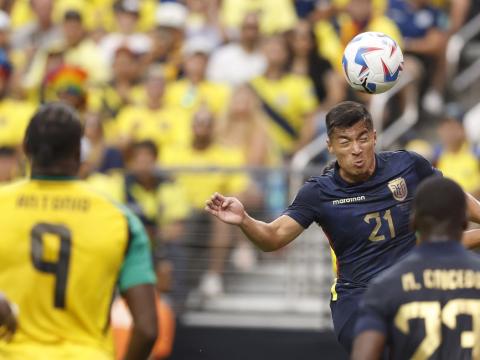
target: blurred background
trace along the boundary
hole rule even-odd
[[[64,101],[77,109],[86,129],[82,144],[82,166],[79,176],[101,192],[132,209],[141,218],[150,235],[158,281],[161,334],[152,358],[161,359],[341,359],[346,357],[333,338],[329,307],[330,289],[334,276],[328,243],[320,228],[314,225],[292,244],[276,253],[259,253],[238,230],[216,221],[203,211],[204,203],[214,191],[241,198],[251,215],[268,222],[281,214],[303,182],[311,175],[318,175],[331,158],[326,150],[324,116],[331,106],[346,99],[364,102],[371,110],[379,137],[378,150],[409,149],[421,154],[474,195],[480,195],[480,94],[480,0],[195,0],[173,1],[141,0],[0,0],[0,185],[24,178],[29,172],[21,146],[25,126],[38,105],[50,101]],[[404,72],[394,90],[375,96],[352,92],[345,82],[340,64],[344,47],[356,34],[366,31],[386,32],[400,44],[405,56]],[[118,357],[123,353],[131,320],[122,301],[117,299],[111,310]]]

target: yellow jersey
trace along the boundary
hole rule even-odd
[[[191,137],[191,126],[189,113],[183,109],[169,106],[154,110],[144,106],[126,106],[119,114],[116,121],[117,125],[117,134],[121,137],[128,137],[135,141],[152,140],[156,145],[160,152],[166,147],[187,145],[190,141]]]
[[[10,99],[5,99],[0,102],[0,146],[17,146],[21,144],[23,140],[25,131],[33,114],[36,109],[34,105],[29,102],[21,101]]]
[[[284,153],[290,153],[300,135],[306,116],[314,112],[317,105],[313,85],[310,79],[306,77],[292,74],[288,74],[277,80],[272,80],[262,76],[256,78],[251,81],[251,86],[259,97],[263,108],[270,121],[268,123],[268,130],[271,137]]]
[[[148,239],[139,220],[127,210],[118,207],[104,197],[91,190],[84,182],[68,178],[42,179],[25,180],[0,188],[0,226],[3,234],[0,243],[0,288],[19,309],[18,329],[11,343],[0,343],[0,359],[114,359],[109,322],[110,307],[117,283],[121,293],[137,285],[154,283],[155,279]]]
[[[225,108],[230,96],[230,91],[227,85],[207,81],[203,81],[197,85],[194,85],[186,79],[182,79],[167,85],[165,96],[165,104],[168,106],[173,106],[182,108],[192,114],[202,105],[206,105],[211,111],[217,114],[221,113]]]
[[[439,154],[435,163],[437,168],[442,172],[444,176],[457,182],[466,192],[474,192],[480,190],[480,161],[478,156],[469,144],[465,143],[459,151],[454,153],[455,152],[444,151]]]
[[[162,159],[162,163],[168,167],[184,167],[193,169],[198,168],[205,168],[205,171],[179,171],[173,174],[178,184],[184,188],[184,192],[190,206],[194,209],[200,210],[204,208],[206,200],[216,191],[229,195],[236,195],[246,190],[249,185],[249,178],[244,170],[229,172],[215,171],[217,170],[208,171],[208,167],[229,168],[238,168],[246,165],[243,152],[239,149],[228,148],[217,144],[213,144],[208,149],[201,151],[188,147],[179,148],[173,151],[169,151],[163,154]]]

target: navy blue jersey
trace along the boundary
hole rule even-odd
[[[480,258],[477,254],[467,251],[458,241],[421,244],[401,261],[372,281],[362,300],[355,329],[357,334],[367,330],[372,330],[384,333],[393,359],[446,359],[450,360],[471,359],[480,359]]]
[[[309,227],[314,222],[319,224],[329,239],[337,260],[337,283],[335,289],[340,297],[342,289],[365,288],[370,280],[380,272],[392,265],[412,249],[415,243],[415,236],[409,226],[409,218],[411,202],[416,188],[423,179],[439,172],[426,160],[416,153],[405,151],[380,153],[376,155],[376,166],[373,174],[367,181],[354,184],[347,183],[340,177],[338,165],[320,176],[309,179],[300,190],[293,202],[284,213],[292,218],[305,228]]]

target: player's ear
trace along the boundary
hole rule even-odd
[[[333,149],[330,137],[327,137],[326,144],[327,142],[327,148],[329,152],[329,153],[333,153]]]
[[[418,231],[417,230],[417,222],[415,216],[415,210],[412,210],[410,214],[410,218],[409,221],[410,225],[410,229],[414,232]]]

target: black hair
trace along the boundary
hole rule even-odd
[[[441,231],[445,231],[447,236],[452,234],[461,233],[465,227],[467,222],[467,210],[466,195],[460,186],[452,180],[441,177],[431,177],[422,182],[417,189],[413,202],[413,206],[416,228],[420,233],[431,233],[436,231],[437,235]]]
[[[82,16],[80,12],[76,10],[67,10],[64,15],[64,21],[76,21],[82,23]]]
[[[144,140],[137,142],[133,143],[131,147],[131,151],[132,155],[138,150],[144,149],[148,151],[156,158],[157,158],[158,154],[158,149],[156,145],[153,141],[149,140]]]
[[[80,152],[80,146],[83,130],[79,117],[73,108],[66,104],[58,102],[43,104],[32,118],[26,130],[24,141],[24,150],[27,155],[35,165],[43,168],[58,165],[58,161],[73,159],[79,162]]]
[[[360,103],[352,101],[343,101],[332,108],[326,115],[326,124],[327,132],[329,137],[332,135],[335,128],[345,129],[351,127],[360,121],[365,121],[366,125],[369,130],[373,130],[373,123],[371,115],[366,107]]]
[[[17,153],[17,151],[15,147],[7,146],[0,146],[0,157],[12,157],[16,155]]]

